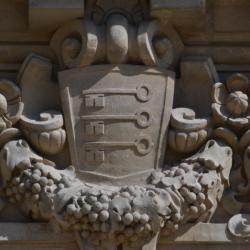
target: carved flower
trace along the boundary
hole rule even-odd
[[[0,148],[7,142],[11,139],[16,138],[20,136],[20,132],[19,129],[13,127],[19,120],[23,110],[24,105],[22,101],[21,100],[21,93],[19,88],[16,84],[9,80],[5,79],[0,79]]]
[[[238,129],[244,128],[250,124],[250,118],[249,95],[249,80],[245,75],[237,73],[239,74],[234,74],[230,76],[227,80],[226,84],[220,82],[215,84],[213,88],[213,102],[212,107],[214,118],[216,123],[220,124],[226,124],[235,129],[240,128]]]
[[[7,105],[8,107],[7,101],[5,97],[5,96],[0,93],[0,118],[1,116],[0,121],[0,131],[1,131],[7,127],[8,126],[10,126],[10,123],[6,117],[7,113]]]
[[[0,131],[1,133],[4,129],[12,127],[20,118],[23,108],[23,104],[21,101],[21,97],[20,89],[12,82],[6,79],[1,79],[0,82]]]

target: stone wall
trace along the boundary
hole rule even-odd
[[[250,65],[250,2],[246,0],[126,0],[0,0],[0,210],[0,249],[23,249],[140,250],[172,249],[177,250],[201,249],[214,250],[248,249],[250,234],[250,208],[249,204],[250,186],[249,160],[250,156],[250,107],[249,103]]]

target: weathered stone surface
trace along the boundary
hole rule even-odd
[[[250,207],[249,203],[250,185],[250,108],[249,101],[250,57],[249,49],[250,33],[248,13],[250,4],[246,1],[204,0],[149,0],[72,0],[53,1],[29,0],[0,1],[0,232],[0,249],[27,249],[114,250],[203,249],[208,242],[206,249],[248,249],[250,234]]]

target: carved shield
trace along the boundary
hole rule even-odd
[[[119,184],[144,181],[152,170],[158,168],[162,165],[168,126],[172,107],[174,87],[174,76],[172,72],[141,66],[122,65],[118,66],[105,65],[87,67],[82,69],[74,69],[61,72],[59,78],[63,108],[70,149],[72,163],[77,168],[82,179],[93,182],[106,182]]]

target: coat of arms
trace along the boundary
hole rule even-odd
[[[174,85],[174,81],[173,74],[148,67],[124,65],[116,66],[102,65],[88,67],[81,70],[76,69],[61,72],[59,79],[66,124],[67,132],[68,130],[72,161],[73,165],[77,167],[83,179],[98,182],[106,180],[111,181],[119,178],[122,182],[122,178],[127,184],[137,177],[140,179],[148,177],[153,169],[159,169],[163,164],[163,152],[165,152],[167,126],[169,122],[172,105]]]
[[[241,74],[230,76],[226,84],[217,82],[214,66],[211,60],[195,61],[207,82],[211,83],[211,103],[208,103],[207,112],[208,117],[197,118],[191,101],[187,108],[177,108],[173,102],[176,90],[180,90],[180,81],[177,67],[183,47],[180,37],[170,24],[149,19],[140,1],[128,1],[125,9],[122,1],[116,1],[115,6],[98,1],[88,6],[86,18],[76,20],[58,29],[52,38],[50,46],[56,56],[55,65],[48,59],[34,54],[28,55],[20,69],[16,83],[4,79],[0,81],[0,162],[2,194],[12,204],[21,204],[25,211],[34,218],[54,221],[60,230],[74,231],[81,249],[156,249],[156,243],[161,232],[168,235],[175,233],[181,226],[190,222],[208,222],[215,211],[225,188],[228,184],[234,152],[245,152],[245,161],[249,162],[249,117],[248,97],[249,83],[247,77]],[[231,220],[230,229],[233,234],[241,217]],[[180,70],[191,75],[195,66],[188,65]],[[241,196],[249,192],[249,185],[242,187]],[[235,131],[239,131],[243,138],[238,141]]]

